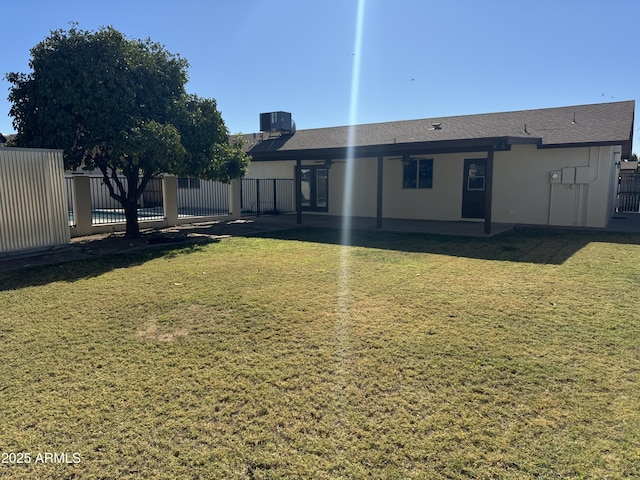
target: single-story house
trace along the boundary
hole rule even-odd
[[[286,178],[294,180],[298,222],[302,222],[302,212],[375,218],[379,227],[384,219],[399,219],[484,222],[485,232],[490,233],[492,223],[596,227],[605,227],[614,213],[620,164],[631,156],[635,101],[608,103],[426,119],[303,130],[296,130],[288,112],[276,112],[260,115],[261,133],[245,135],[246,149],[253,157],[246,178]]]

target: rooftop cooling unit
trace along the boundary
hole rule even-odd
[[[280,112],[260,113],[260,132],[273,132],[277,131],[284,132],[290,132],[294,130],[291,113],[279,111]]]

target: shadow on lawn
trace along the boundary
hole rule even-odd
[[[353,230],[350,245],[354,246],[387,250],[434,254],[487,260],[560,265],[591,242],[600,242],[633,245],[640,245],[640,235],[632,233],[603,232],[525,228],[518,228],[494,237],[462,237],[416,233],[406,233],[383,231]],[[120,251],[113,249],[109,252],[91,255],[41,266],[33,266],[0,273],[0,291],[12,290],[62,281],[70,283],[80,279],[95,277],[112,270],[140,265],[158,258],[167,258],[200,251],[203,245],[220,241],[216,239],[196,242],[157,244],[128,251]],[[281,240],[310,242],[341,245],[341,230],[322,227],[304,227],[293,229],[270,231],[245,231],[238,235]],[[93,250],[101,251],[101,241],[97,241]]]
[[[151,248],[142,248],[129,251],[115,252],[63,261],[57,263],[53,262],[49,264],[32,266],[0,273],[0,291],[15,290],[27,287],[44,285],[54,282],[66,282],[71,283],[78,280],[96,277],[113,270],[141,265],[149,261],[160,258],[169,258],[179,255],[193,253],[201,250],[204,243],[173,244],[155,245]]]
[[[528,228],[517,228],[512,231],[493,237],[460,237],[428,234],[357,230],[353,230],[350,245],[369,248],[424,253],[489,260],[560,265],[588,244],[594,242],[601,242],[640,245],[640,234],[601,232]],[[307,227],[300,229],[272,232],[256,235],[265,238],[323,243],[341,245],[341,232],[337,229]]]

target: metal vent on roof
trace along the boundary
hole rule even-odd
[[[441,123],[439,122],[434,122],[433,124],[432,122],[432,126],[431,130],[441,130]]]

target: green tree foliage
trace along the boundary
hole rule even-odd
[[[64,149],[66,168],[99,169],[110,193],[125,209],[128,236],[139,236],[137,204],[150,178],[155,175],[169,173],[226,181],[241,176],[246,169],[249,159],[238,140],[231,138],[213,99],[203,99],[185,92],[188,62],[178,55],[169,53],[163,46],[148,40],[132,40],[110,26],[92,32],[83,30],[73,24],[69,29],[52,31],[46,39],[31,49],[30,73],[9,73],[5,76],[11,84],[9,99],[12,103],[11,113],[17,133],[16,146]]]

